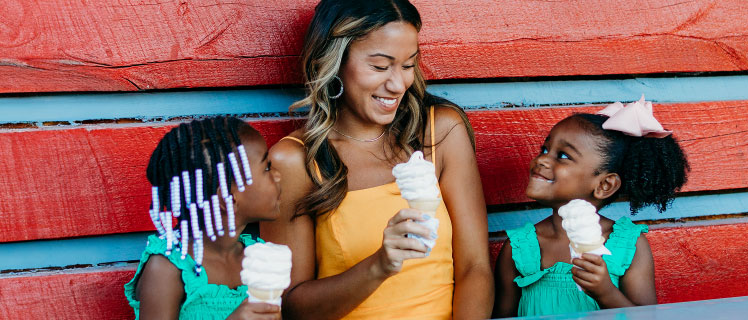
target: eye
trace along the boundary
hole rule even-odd
[[[405,70],[411,69],[415,67],[414,63],[413,65],[404,65],[403,68]]]
[[[569,155],[567,153],[563,152],[559,152],[558,154],[558,158],[561,159],[571,159]]]
[[[387,66],[383,66],[385,67],[373,65],[371,66],[376,70],[381,71],[385,71],[389,69],[389,67]]]
[[[267,165],[265,169],[265,171],[270,171],[272,166],[271,163],[271,161],[267,161]]]
[[[545,146],[541,146],[540,150],[540,154],[548,154],[548,150]]]

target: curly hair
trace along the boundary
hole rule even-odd
[[[675,198],[675,194],[687,181],[687,175],[690,169],[686,156],[675,138],[671,135],[664,138],[653,138],[629,136],[617,131],[603,129],[602,124],[609,118],[604,115],[579,113],[566,118],[577,120],[581,127],[589,133],[600,137],[597,148],[602,158],[602,163],[594,174],[609,173],[616,173],[621,177],[622,186],[614,195],[604,200],[603,206],[610,204],[620,196],[626,196],[630,204],[631,213],[634,214],[645,206],[654,205],[659,212],[665,211]]]

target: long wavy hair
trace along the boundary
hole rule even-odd
[[[334,210],[343,200],[348,190],[347,177],[348,169],[327,137],[336,122],[340,99],[331,99],[340,89],[335,83],[334,78],[347,58],[348,49],[351,43],[361,38],[391,22],[407,22],[420,31],[422,23],[417,9],[407,0],[375,0],[359,1],[337,0],[322,0],[316,7],[314,16],[307,32],[301,57],[307,96],[291,105],[291,110],[309,105],[309,116],[304,128],[303,140],[306,150],[305,166],[307,172],[317,187],[298,202],[295,216],[308,215],[313,217]],[[416,150],[421,150],[424,146],[423,140],[429,105],[444,105],[455,109],[462,117],[474,146],[472,129],[463,110],[447,100],[426,93],[426,84],[418,61],[416,61],[413,82],[404,95],[393,121],[387,128],[387,134],[395,138],[391,148],[396,156],[403,150],[409,155]],[[322,177],[316,175],[317,167]]]

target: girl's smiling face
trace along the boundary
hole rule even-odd
[[[555,125],[544,142],[539,153],[530,163],[530,179],[525,193],[528,197],[555,209],[574,199],[584,199],[598,206],[599,200],[594,197],[594,191],[604,176],[599,174],[598,170],[603,160],[597,149],[598,144],[597,137],[591,134],[582,127],[578,119],[570,118],[562,121]]]
[[[387,125],[393,121],[395,114],[404,94],[414,81],[418,50],[418,32],[414,26],[406,22],[390,22],[361,39],[354,42],[349,47],[346,60],[341,67],[340,77],[344,85],[344,89],[341,112],[348,112],[363,122]]]

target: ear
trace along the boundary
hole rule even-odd
[[[235,184],[232,184],[231,191],[233,191],[229,193],[231,196],[233,206],[235,211],[237,210],[237,199],[234,195],[236,194],[237,190]],[[219,201],[222,212],[226,212],[226,205],[224,199],[220,197],[221,193],[221,190],[219,186],[216,190],[216,195],[219,195]]]
[[[594,197],[599,200],[607,199],[617,192],[620,188],[622,183],[619,175],[615,173],[605,173],[598,179],[598,183],[593,192]]]

